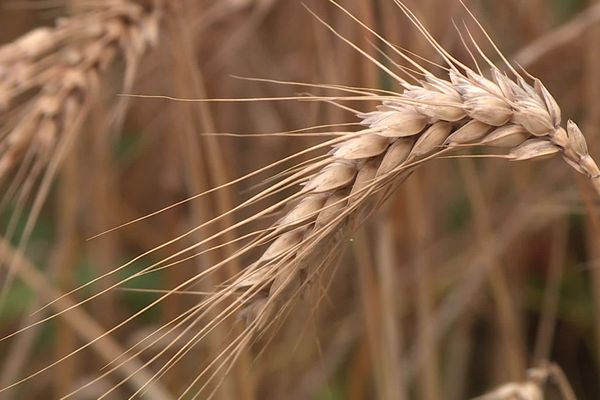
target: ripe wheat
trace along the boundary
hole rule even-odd
[[[159,9],[146,10],[138,4],[126,1],[108,1],[101,5],[96,5],[84,14],[60,20],[54,28],[37,28],[15,41],[0,48],[0,116],[4,122],[2,126],[3,138],[0,149],[0,178],[4,177],[10,168],[23,159],[25,153],[29,151],[45,160],[54,151],[65,133],[70,130],[100,89],[104,75],[120,55],[127,61],[125,87],[130,89],[134,75],[141,57],[148,48],[157,44]]]
[[[398,5],[435,48],[447,65],[445,78],[435,76],[408,56],[392,47],[414,70],[404,69],[413,80],[404,80],[375,59],[370,58],[403,87],[403,93],[394,94],[368,93],[367,99],[381,101],[376,111],[358,114],[365,129],[340,136],[328,143],[334,148],[325,158],[303,168],[283,182],[284,186],[300,183],[304,187],[289,199],[294,205],[249,247],[270,243],[262,255],[225,288],[207,300],[209,306],[236,295],[235,303],[220,316],[224,319],[237,310],[247,323],[247,330],[228,349],[223,364],[235,358],[236,349],[245,346],[282,318],[293,302],[335,262],[344,244],[371,213],[377,209],[403,180],[423,162],[442,156],[454,150],[482,146],[506,149],[506,154],[497,156],[512,161],[537,159],[559,154],[570,166],[590,179],[596,191],[600,194],[600,170],[589,154],[584,136],[575,123],[569,119],[565,127],[561,127],[561,111],[556,101],[540,81],[516,70],[505,60],[509,73],[504,73],[481,53],[490,69],[487,76],[478,68],[474,70],[455,59],[440,46],[406,6],[397,0]],[[202,329],[196,340],[221,321],[217,319]],[[274,186],[258,196],[265,196],[280,187]]]
[[[71,17],[59,20],[54,27],[37,28],[11,43],[0,47],[0,183],[4,188],[0,197],[0,211],[11,204],[15,206],[10,223],[3,233],[6,240],[11,240],[26,203],[33,197],[33,203],[25,230],[21,237],[21,248],[25,247],[34,224],[63,160],[75,141],[89,113],[97,107],[103,88],[109,86],[111,69],[122,60],[125,67],[123,85],[126,91],[131,88],[143,54],[157,43],[162,10],[159,2],[148,8],[134,2],[121,0],[112,0],[103,2],[81,3],[82,10]],[[5,255],[0,255],[0,261],[9,264],[9,275],[4,288],[11,281],[15,259],[7,260]],[[122,101],[113,111],[111,118],[116,121],[124,110]]]
[[[269,244],[260,257],[180,320],[177,325],[187,324],[185,331],[194,328],[209,310],[226,305],[219,315],[197,330],[169,364],[159,368],[158,377],[221,323],[233,316],[244,319],[247,328],[225,347],[219,357],[209,364],[186,389],[184,394],[207,389],[208,382],[197,389],[199,379],[214,380],[219,369],[228,370],[242,349],[262,336],[269,327],[277,326],[290,310],[295,299],[300,298],[337,260],[345,243],[357,229],[419,165],[457,150],[479,147],[505,149],[505,153],[488,155],[514,161],[523,161],[559,155],[572,167],[589,178],[600,195],[600,170],[589,154],[584,136],[575,123],[569,120],[565,127],[561,127],[561,111],[556,101],[539,80],[517,70],[498,52],[508,71],[504,73],[473,44],[489,68],[489,75],[478,68],[472,69],[454,58],[441,47],[406,6],[396,0],[399,7],[438,52],[445,64],[446,77],[435,76],[407,54],[378,37],[412,67],[399,67],[410,79],[404,79],[331,29],[337,35],[368,57],[402,86],[402,93],[346,88],[352,95],[338,98],[313,98],[327,101],[360,100],[381,102],[376,110],[357,114],[365,129],[355,132],[337,132],[336,137],[310,150],[333,146],[328,154],[290,172],[287,177],[272,185],[232,211],[264,199],[294,185],[303,185],[297,193],[237,224],[234,228],[250,222],[276,211],[286,210],[285,214],[268,229],[255,233],[255,238],[232,257],[238,257],[257,247]],[[228,262],[230,257],[173,289],[172,293],[182,290]],[[150,267],[147,272],[193,249],[211,242],[211,237]],[[156,335],[166,335],[172,328],[157,331]]]
[[[329,255],[342,245],[370,213],[390,195],[398,184],[420,164],[458,148],[483,146],[508,149],[503,157],[511,161],[522,161],[560,154],[568,164],[589,178],[600,195],[600,170],[589,154],[584,135],[572,120],[567,121],[566,128],[561,127],[561,111],[556,101],[539,80],[531,77],[531,83],[509,65],[512,78],[490,63],[489,78],[459,62],[438,45],[406,7],[398,3],[444,59],[448,66],[446,79],[435,76],[402,54],[418,71],[419,77],[411,83],[394,75],[405,90],[395,95],[372,94],[372,98],[382,101],[377,110],[358,115],[367,128],[338,138],[328,157],[320,161],[318,171],[313,164],[293,177],[305,186],[293,197],[296,204],[288,213],[271,227],[264,240],[274,240],[261,257],[244,272],[232,285],[243,293],[239,300],[244,304],[246,318],[254,322],[253,328],[259,329],[270,321],[278,310],[309,281],[315,277]]]
[[[402,77],[374,58],[370,59],[404,88],[401,93],[348,89],[352,96],[336,98],[314,98],[331,101],[353,100],[376,101],[380,103],[376,110],[358,114],[364,129],[353,132],[338,132],[335,138],[315,148],[334,147],[328,154],[289,172],[287,176],[234,209],[232,213],[294,185],[303,185],[297,193],[237,224],[233,229],[290,206],[282,217],[267,229],[247,236],[254,238],[235,254],[169,291],[154,302],[109,331],[115,330],[172,294],[187,288],[231,260],[261,246],[268,246],[258,259],[194,307],[137,344],[124,357],[134,357],[179,327],[186,327],[170,345],[184,337],[186,341],[170,360],[159,368],[153,379],[160,377],[218,325],[233,316],[244,318],[247,328],[226,346],[221,354],[209,364],[184,391],[183,395],[209,387],[206,383],[198,389],[197,384],[203,376],[206,382],[217,379],[217,371],[229,369],[241,350],[284,317],[296,299],[330,267],[334,265],[346,241],[419,165],[457,150],[479,147],[505,149],[501,157],[511,161],[523,161],[560,154],[571,167],[588,176],[600,195],[600,170],[589,154],[584,136],[575,123],[569,120],[565,127],[561,127],[561,111],[557,103],[540,81],[516,70],[501,56],[507,67],[507,74],[480,53],[489,68],[489,74],[478,67],[470,68],[453,57],[442,48],[406,6],[396,0],[399,7],[436,50],[445,63],[446,76],[441,77],[433,74],[404,52],[388,46],[411,67],[399,67],[407,76]],[[53,98],[51,113],[37,104],[38,116],[28,120],[44,125],[43,136],[35,140],[50,141],[60,129],[56,125],[57,115],[79,109],[71,86],[65,85]],[[136,59],[155,38],[156,20],[153,13],[149,22],[139,23],[144,29],[130,29],[140,35],[128,45]],[[149,267],[120,283],[129,282],[133,277],[181,262],[180,256],[210,242],[217,236],[212,236]],[[14,162],[17,153],[37,136],[27,129],[28,134],[16,135],[17,143],[2,159],[7,166]],[[98,67],[114,57],[114,47],[100,47],[94,59]],[[67,69],[76,76],[67,82],[89,82],[81,79],[81,68]],[[220,310],[217,316],[197,330],[200,323],[214,309]],[[100,69],[86,69],[90,82],[97,82]],[[35,33],[23,43],[35,42],[36,35],[60,34],[58,30]],[[120,360],[104,372],[104,376],[126,361]],[[154,363],[166,349],[145,363]],[[189,232],[159,247],[159,249],[191,233]],[[113,11],[106,10],[106,16],[113,16]]]

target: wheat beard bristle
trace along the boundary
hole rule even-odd
[[[255,296],[244,298],[242,316],[258,331],[269,325],[276,312],[300,294],[307,282],[316,279],[327,263],[322,261],[335,252],[408,174],[423,162],[458,147],[483,145],[507,148],[506,159],[516,161],[540,158],[560,153],[568,164],[589,177],[598,189],[600,171],[588,153],[584,137],[575,123],[569,120],[566,129],[560,126],[561,112],[556,102],[539,80],[535,79],[532,86],[520,78],[515,82],[493,67],[490,80],[468,69],[462,73],[452,69],[447,81],[429,74],[419,81],[419,85],[404,84],[404,93],[384,99],[376,111],[359,115],[367,128],[335,146],[324,169],[308,177],[296,206],[272,227],[279,235],[260,259],[233,284],[238,290],[255,291]]]

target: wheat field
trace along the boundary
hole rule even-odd
[[[400,399],[595,399],[600,397],[600,192],[600,107],[600,3],[580,0],[305,0],[80,0],[30,1],[2,0],[0,8],[0,399],[312,399],[319,400]]]

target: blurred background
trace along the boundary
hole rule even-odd
[[[505,383],[527,381],[529,368],[547,371],[549,361],[558,364],[579,399],[600,399],[600,207],[587,182],[558,159],[519,164],[490,159],[440,159],[421,167],[352,240],[322,299],[305,299],[306,305],[293,312],[272,340],[263,340],[240,359],[214,396],[219,399],[463,399],[481,395]],[[34,314],[42,305],[247,199],[269,175],[261,175],[92,240],[87,239],[108,229],[224,183],[323,140],[318,137],[253,136],[341,122],[356,122],[353,114],[329,104],[310,101],[275,101],[184,103],[160,99],[118,98],[124,92],[190,98],[241,99],[339,93],[334,90],[239,79],[246,77],[315,84],[321,83],[399,90],[397,83],[320,24],[297,0],[169,0],[159,24],[158,43],[139,62],[132,88],[123,89],[126,57],[118,58],[104,75],[98,96],[62,161],[21,257],[18,250],[34,204],[32,194],[2,202],[0,225],[4,234],[0,256],[4,261],[18,257],[19,271],[7,289],[0,312],[0,335],[5,336],[80,301],[208,234],[233,224],[233,217],[133,263],[127,268]],[[590,0],[483,0],[466,2],[505,55],[542,80],[561,105],[563,118],[577,121],[587,137],[593,158],[600,155],[600,4]],[[4,387],[35,372],[75,350],[160,297],[162,293],[234,251],[227,246],[200,258],[136,278],[121,287],[0,343],[0,387]],[[99,379],[106,362],[202,300],[201,293],[176,294],[49,370],[0,394],[3,399],[56,399],[92,381],[72,398],[96,399],[133,372],[119,369]],[[466,32],[463,20],[492,60],[499,60],[458,0],[404,0],[449,52],[468,63],[470,58],[457,31]],[[440,59],[392,0],[339,0],[342,5],[392,43],[437,63]],[[1,1],[0,6],[0,42],[9,43],[37,26],[52,26],[58,17],[88,12],[94,1]],[[176,362],[159,381],[160,389],[176,397],[222,349],[227,332],[217,332]],[[381,42],[325,0],[304,0],[304,4],[350,40],[376,57]],[[158,354],[170,340],[168,336],[134,357],[143,362]],[[122,384],[106,398],[126,399],[136,391],[136,384]],[[549,398],[567,398],[557,388],[556,375],[543,385]],[[176,354],[176,347],[159,356],[149,369],[154,372]],[[252,255],[214,279],[213,285],[253,260]],[[362,102],[350,105],[368,111],[375,105]],[[143,7],[154,7],[151,1],[136,1]],[[248,231],[233,230],[230,240]],[[294,164],[284,163],[276,168],[281,172]],[[267,227],[267,220],[248,228]],[[33,178],[33,194],[41,182]],[[235,218],[252,215],[254,208]],[[0,194],[9,187],[4,180]]]

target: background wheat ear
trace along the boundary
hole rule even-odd
[[[80,238],[78,215],[81,211],[79,200],[87,195],[84,191],[93,191],[92,197],[106,192],[90,189],[90,185],[80,186],[78,172],[100,178],[110,175],[110,156],[115,139],[123,126],[128,100],[115,98],[118,90],[131,91],[144,55],[158,44],[160,23],[163,12],[161,1],[130,1],[110,0],[102,2],[61,2],[55,5],[40,5],[52,16],[56,8],[69,12],[69,17],[57,18],[50,26],[36,28],[0,48],[0,226],[0,314],[9,313],[15,294],[24,283],[35,295],[19,302],[19,306],[32,312],[45,303],[55,300],[63,294],[57,286],[70,280],[66,276],[74,259],[73,250]],[[55,227],[60,238],[50,254],[44,255],[44,274],[40,273],[24,255],[35,232],[38,219],[46,210],[48,197],[57,198],[63,210]],[[104,332],[100,318],[95,319],[79,308],[66,320],[64,327],[92,345],[97,354],[109,363],[123,351],[118,342],[100,337]],[[35,329],[29,333],[18,337],[15,343],[6,349],[0,376],[1,396],[9,398],[20,394],[9,390],[27,366],[27,354],[32,351],[39,331]],[[149,388],[149,397],[168,398],[168,393],[157,385]],[[28,326],[44,318],[39,316],[22,318],[21,326]],[[71,336],[61,334],[60,347],[71,347]],[[3,5],[2,13],[8,13],[2,28],[10,26],[10,6]],[[68,299],[55,304],[54,311],[64,311],[70,303]],[[136,367],[134,362],[120,370],[129,378]],[[135,389],[144,385],[150,377],[133,379]],[[87,148],[88,159],[77,159],[77,150]],[[100,175],[94,167],[101,166],[104,170]],[[106,185],[106,181],[96,183],[100,186]]]
[[[14,82],[22,91],[12,97],[1,90],[0,160],[8,219],[0,219],[7,240],[0,242],[0,254],[18,278],[6,293],[8,315],[0,310],[0,398],[37,398],[394,399],[465,399],[506,383],[490,397],[537,396],[562,378],[548,358],[560,364],[576,392],[596,399],[598,362],[589,345],[599,343],[600,321],[591,305],[600,303],[600,268],[596,268],[599,218],[597,211],[598,169],[594,161],[600,70],[593,27],[600,17],[597,6],[573,16],[564,11],[576,6],[569,0],[547,3],[510,0],[462,7],[460,1],[344,0],[344,9],[333,2],[308,1],[308,13],[289,0],[155,1],[70,2],[77,13],[52,28],[36,30],[1,51],[11,74],[0,73],[0,82]],[[563,109],[540,81],[504,60],[469,15],[471,9],[510,55],[515,51],[529,72],[544,79]],[[26,238],[21,213],[41,217],[27,251],[9,238]],[[41,210],[22,200],[35,194],[50,201]],[[230,76],[279,77],[253,85]],[[88,242],[84,239],[127,221],[135,221]],[[58,182],[45,192],[34,177]],[[568,21],[566,27],[546,32],[558,20]],[[48,17],[67,10],[59,7],[43,10]],[[560,116],[577,116],[583,130]],[[561,382],[559,399],[573,396]],[[453,30],[452,21],[467,21],[465,28]],[[571,175],[560,157],[580,173]],[[23,295],[22,281],[34,289]],[[134,74],[141,85],[132,89]],[[61,102],[46,98],[61,94]],[[83,115],[74,122],[65,116]]]
[[[27,218],[26,226],[19,235],[20,249],[24,249],[54,181],[59,174],[63,163],[92,113],[104,114],[113,130],[118,130],[123,121],[126,98],[108,105],[105,98],[112,84],[116,65],[124,66],[122,87],[126,92],[131,89],[142,57],[149,49],[157,44],[161,11],[160,2],[148,2],[144,5],[130,1],[107,1],[103,5],[85,2],[73,7],[75,15],[58,20],[55,26],[34,29],[11,43],[0,47],[0,182],[4,188],[0,200],[1,212],[12,209],[10,219],[3,232],[5,240],[12,241],[20,219]],[[3,269],[3,297],[16,269],[15,260],[3,254],[0,261],[7,264],[8,269]],[[111,129],[98,133],[110,137]]]

